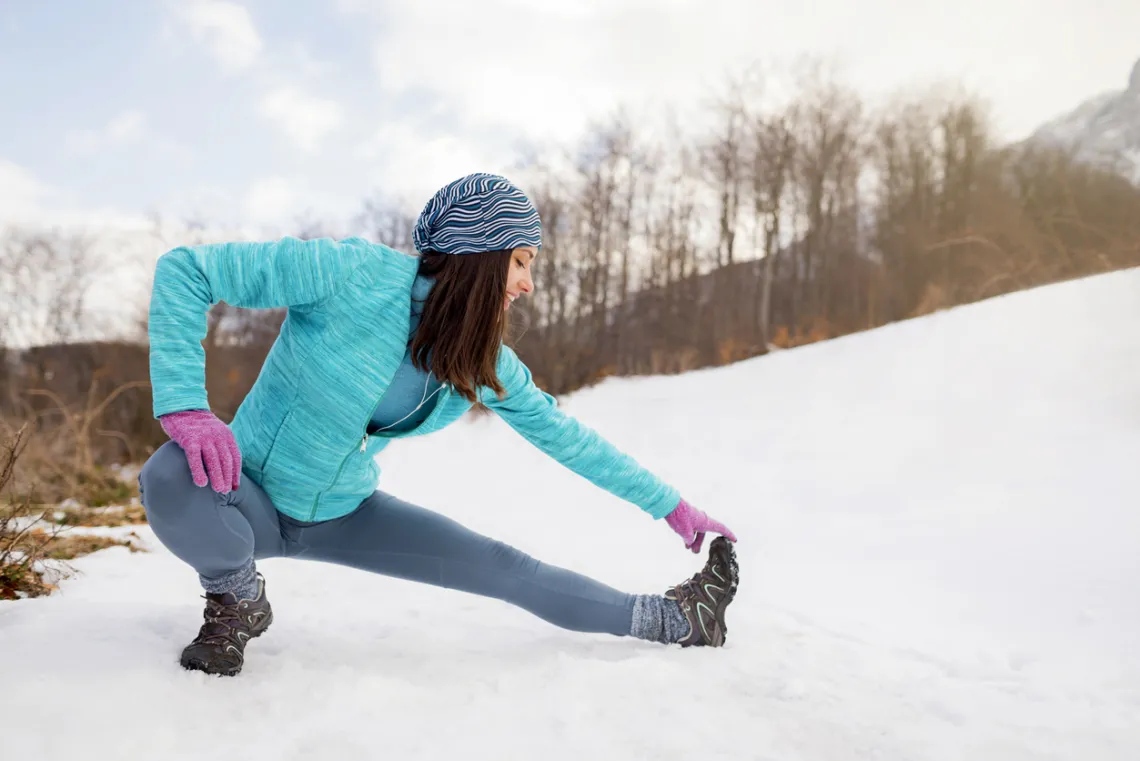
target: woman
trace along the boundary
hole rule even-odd
[[[362,239],[231,243],[177,248],[161,256],[156,266],[149,326],[154,413],[171,439],[151,456],[138,478],[151,529],[170,551],[195,569],[206,593],[205,623],[181,656],[182,667],[231,676],[242,670],[246,643],[267,629],[273,617],[256,559],[291,557],[328,562],[505,600],[563,628],[690,645],[721,646],[725,636],[724,614],[736,591],[737,567],[728,529],[682,500],[678,493],[585,426],[562,413],[503,340],[511,302],[532,290],[531,266],[541,247],[540,217],[524,193],[500,176],[478,173],[454,181],[436,192],[416,221],[416,257]],[[378,490],[377,454],[391,440],[435,432],[456,421],[477,401],[487,406],[548,456],[669,525],[696,554],[707,531],[718,533],[702,571],[662,595],[626,594],[565,569],[552,567],[434,513]],[[219,301],[246,308],[287,307],[287,316],[254,384],[228,427],[208,411],[202,341],[209,307]]]

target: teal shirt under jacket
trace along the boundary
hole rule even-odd
[[[280,512],[301,521],[329,520],[351,512],[378,487],[380,472],[375,456],[390,440],[433,433],[458,420],[472,404],[444,385],[429,416],[413,430],[368,434],[371,417],[405,355],[410,323],[412,289],[420,259],[362,238],[303,240],[288,237],[276,242],[237,242],[174,248],[157,261],[149,313],[150,369],[155,416],[189,409],[208,409],[203,346],[209,307],[220,301],[242,308],[287,308],[287,316],[255,383],[230,424],[243,456],[243,473],[260,484]],[[588,481],[637,506],[656,519],[666,516],[677,505],[680,494],[588,427],[562,412],[554,398],[536,386],[528,369],[509,347],[503,346],[496,369],[507,394],[500,400],[491,389],[481,388],[478,399],[536,447]]]

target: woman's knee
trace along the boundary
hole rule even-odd
[[[176,507],[183,503],[192,490],[199,488],[194,484],[184,451],[176,442],[168,441],[158,448],[141,468],[138,478],[140,498],[149,518],[153,518],[156,512]]]
[[[530,555],[502,541],[487,539],[487,551],[493,567],[516,576],[529,577],[535,575],[540,563]]]

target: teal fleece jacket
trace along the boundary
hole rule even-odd
[[[220,301],[242,308],[287,308],[287,316],[255,382],[230,424],[243,456],[243,474],[261,485],[280,512],[302,521],[322,521],[348,514],[378,487],[380,469],[374,457],[390,440],[433,433],[458,420],[472,405],[445,385],[429,417],[411,431],[368,434],[367,427],[404,356],[410,324],[411,292],[420,258],[360,238],[303,240],[288,237],[276,242],[235,242],[176,248],[160,256],[156,265],[149,314],[150,366],[154,416],[190,409],[208,409],[203,341],[209,307]],[[502,346],[496,369],[507,394],[501,399],[488,387],[480,390],[478,399],[533,445],[588,481],[641,508],[655,519],[664,517],[678,505],[679,493],[586,426],[561,411],[554,398],[536,386],[528,369],[509,347]]]

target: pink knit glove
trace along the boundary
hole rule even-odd
[[[699,553],[705,536],[705,532],[713,532],[723,535],[731,541],[736,542],[736,536],[722,524],[712,519],[702,511],[690,505],[682,498],[677,506],[665,519],[670,528],[680,535],[687,548],[691,549],[693,553]]]
[[[226,493],[239,487],[241,472],[241,453],[231,430],[220,420],[208,410],[188,410],[160,416],[160,423],[163,429],[185,452],[194,483],[201,488],[210,483],[217,493]]]

